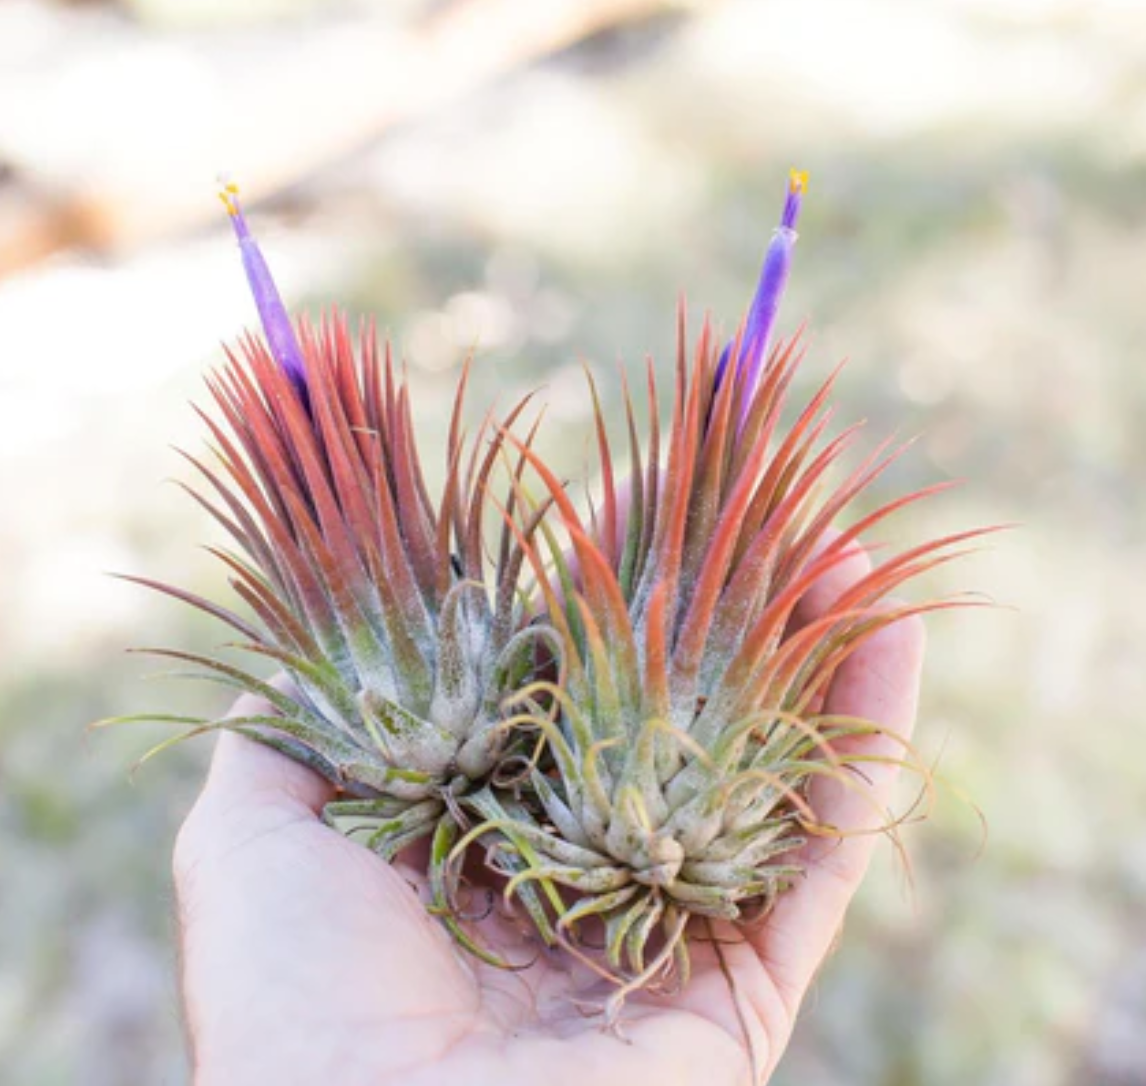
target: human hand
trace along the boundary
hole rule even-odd
[[[847,907],[867,867],[877,835],[849,832],[877,828],[896,773],[892,763],[867,763],[863,795],[826,777],[817,782],[810,800],[821,821],[851,833],[842,840],[814,839],[802,852],[807,876],[781,897],[767,920],[755,930],[713,925],[721,955],[702,936],[693,942],[693,979],[675,998],[638,993],[625,1005],[623,1042],[578,1007],[601,996],[599,979],[560,951],[543,952],[527,970],[505,973],[461,952],[418,900],[426,897],[424,874],[408,861],[391,865],[322,824],[318,814],[334,790],[309,770],[236,734],[222,734],[207,782],[177,841],[174,862],[182,941],[183,991],[197,1086],[337,1082],[342,1086],[516,1086],[520,1084],[619,1086],[645,1082],[739,1086],[770,1075],[787,1044],[802,998],[838,933]],[[824,711],[869,719],[906,738],[913,727],[923,649],[922,624],[909,617],[871,638],[838,669]],[[808,623],[870,567],[865,554],[858,549],[811,588],[794,621]],[[516,962],[538,955],[522,928],[496,911],[476,924],[482,942]],[[847,752],[903,757],[893,738],[877,735],[846,740]],[[234,712],[270,711],[243,697]]]

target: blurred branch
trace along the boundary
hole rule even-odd
[[[219,169],[233,170],[249,199],[273,192],[376,139],[387,127],[420,116],[518,66],[557,52],[606,29],[681,6],[675,0],[459,0],[419,27],[404,30],[382,15],[254,42],[250,39],[207,52],[193,45],[138,37],[128,48],[90,49],[78,68],[62,74],[73,82],[69,94],[42,94],[35,72],[22,96],[7,84],[9,100],[24,100],[44,115],[40,123],[58,126],[53,139],[29,138],[33,153],[21,152],[19,135],[30,135],[27,124],[11,139],[0,121],[0,154],[10,153],[25,183],[0,187],[0,274],[68,245],[107,250],[133,245],[203,221],[213,207],[204,192]]]

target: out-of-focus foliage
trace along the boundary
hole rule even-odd
[[[475,402],[496,390],[503,403],[542,381],[552,405],[545,447],[574,475],[590,462],[582,358],[596,362],[604,391],[615,396],[614,360],[669,359],[677,290],[731,328],[748,299],[789,165],[810,169],[811,184],[784,325],[810,319],[809,383],[847,355],[838,398],[873,431],[923,435],[887,486],[890,493],[952,475],[968,481],[955,495],[920,508],[895,529],[901,542],[990,521],[1022,525],[929,587],[980,590],[1007,608],[935,619],[919,737],[948,783],[931,823],[910,833],[914,892],[886,849],[811,997],[778,1081],[802,1086],[1129,1083],[1146,1079],[1140,1025],[1146,1012],[1146,761],[1139,757],[1146,620],[1146,377],[1139,356],[1146,338],[1146,14],[1133,2],[954,0],[743,0],[706,6],[590,42],[411,123],[253,211],[288,296],[313,310],[333,298],[389,327],[409,360],[427,442],[440,442],[453,365],[476,343]],[[151,664],[120,652],[127,643],[209,648],[227,632],[100,573],[117,568],[217,591],[224,575],[196,546],[213,534],[194,506],[162,478],[187,476],[170,443],[196,448],[202,438],[185,401],[203,398],[198,376],[251,313],[223,220],[204,235],[167,237],[101,262],[70,252],[0,282],[0,1080],[31,1083],[183,1082],[167,867],[172,838],[209,753],[208,744],[178,749],[128,780],[126,767],[159,733],[122,731],[84,738],[84,723],[115,711],[220,707],[226,695],[177,682],[141,683]],[[124,34],[162,48],[185,78],[205,40],[163,24],[160,11],[145,27],[109,22],[108,54]],[[29,36],[73,14],[21,0]],[[15,150],[8,185],[42,181]],[[8,73],[40,54],[6,40]],[[982,809],[991,831],[980,856],[981,825],[960,790]],[[76,123],[43,135],[64,144],[81,134]],[[257,55],[261,32],[248,26],[243,40]]]

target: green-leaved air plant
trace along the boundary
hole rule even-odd
[[[166,651],[225,684],[266,699],[266,713],[228,718],[132,717],[185,725],[169,742],[226,727],[309,765],[341,791],[324,815],[387,859],[426,836],[431,908],[467,948],[499,964],[466,930],[464,889],[476,855],[539,943],[564,947],[614,984],[605,1019],[612,1024],[627,994],[642,988],[668,990],[687,982],[690,938],[703,918],[745,923],[762,916],[800,873],[799,849],[808,835],[839,832],[817,820],[808,785],[823,774],[863,790],[862,758],[838,754],[837,739],[881,731],[876,723],[825,715],[822,696],[840,663],[869,637],[906,616],[952,604],[948,601],[888,605],[886,595],[952,556],[975,531],[928,541],[884,561],[807,625],[792,622],[799,601],[871,528],[943,485],[904,495],[838,529],[832,527],[900,453],[885,443],[831,482],[859,427],[829,436],[831,376],[786,426],[786,398],[804,353],[799,338],[778,340],[773,327],[791,265],[806,176],[795,171],[748,316],[733,341],[721,347],[707,322],[691,347],[681,308],[671,414],[662,421],[653,363],[645,380],[649,436],[642,442],[634,397],[625,389],[627,431],[621,471],[591,382],[601,480],[601,498],[580,510],[532,444],[537,425],[515,433],[529,400],[465,438],[461,411],[468,368],[460,373],[439,491],[432,491],[420,462],[409,386],[367,324],[356,337],[337,313],[316,327],[289,319],[230,184],[222,189],[266,336],[248,336],[208,382],[216,411],[202,413],[218,463],[190,458],[207,485],[197,496],[237,545],[218,553],[244,606],[242,614],[175,587],[144,581],[221,619],[240,633],[243,647],[290,680],[277,683],[219,659]],[[926,772],[906,747],[901,760]]]

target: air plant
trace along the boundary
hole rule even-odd
[[[838,532],[831,527],[904,450],[883,442],[831,486],[827,480],[857,440],[858,424],[827,440],[833,373],[785,431],[782,420],[788,391],[805,352],[799,336],[771,345],[775,317],[790,267],[807,176],[793,171],[781,224],[768,248],[756,296],[738,337],[721,349],[707,321],[691,353],[681,306],[672,415],[662,444],[655,366],[647,371],[648,443],[639,441],[633,397],[626,387],[629,475],[618,481],[614,454],[592,382],[603,496],[586,514],[575,507],[562,480],[530,449],[518,444],[562,530],[545,526],[546,548],[525,545],[559,649],[559,671],[540,676],[517,694],[517,721],[545,735],[545,756],[531,771],[528,791],[479,790],[466,801],[483,819],[459,844],[494,838],[489,861],[506,879],[506,897],[526,892],[554,906],[538,924],[545,938],[568,947],[616,984],[605,1018],[612,1023],[628,993],[649,986],[669,990],[687,981],[693,918],[743,922],[766,915],[777,895],[801,875],[798,850],[809,834],[839,833],[819,821],[808,800],[808,785],[824,774],[862,790],[858,764],[836,753],[836,740],[883,730],[873,722],[826,715],[820,707],[834,672],[855,648],[893,622],[952,603],[888,604],[881,601],[905,582],[955,556],[952,547],[976,532],[930,541],[889,559],[840,595],[815,622],[796,628],[795,607],[819,578],[845,559],[857,540],[901,508],[945,488],[943,483],[890,501]],[[925,771],[906,746],[900,761]],[[518,485],[519,503],[528,508],[530,496]]]
[[[215,549],[250,617],[176,587],[132,577],[221,619],[241,635],[239,648],[273,663],[290,681],[275,685],[225,660],[169,650],[146,650],[197,666],[211,679],[265,699],[275,712],[215,719],[169,716],[136,718],[186,725],[186,730],[151,753],[193,735],[226,728],[274,748],[319,772],[344,794],[323,812],[328,822],[344,824],[384,858],[437,831],[448,845],[460,798],[476,784],[486,785],[514,757],[520,734],[500,727],[502,701],[528,677],[537,636],[517,586],[532,530],[503,526],[494,559],[487,559],[483,522],[490,480],[499,466],[508,428],[521,413],[525,400],[495,429],[490,416],[469,440],[461,430],[466,371],[458,383],[446,450],[445,481],[437,498],[431,497],[418,454],[408,384],[368,323],[353,337],[343,316],[334,312],[318,326],[291,323],[231,184],[222,190],[265,333],[265,341],[248,335],[207,383],[219,417],[201,410],[218,464],[187,455],[207,487],[189,490],[237,544],[237,550]]]
[[[186,727],[173,741],[226,727],[309,765],[342,792],[324,816],[387,859],[428,835],[432,907],[464,945],[496,963],[466,932],[461,904],[475,848],[542,942],[567,948],[614,983],[607,1022],[633,990],[684,984],[695,917],[744,923],[761,916],[800,873],[799,848],[808,835],[837,832],[819,821],[808,799],[809,782],[825,774],[862,790],[862,773],[834,744],[844,737],[880,732],[879,724],[825,714],[823,695],[841,661],[889,623],[950,603],[886,604],[888,594],[952,556],[966,533],[924,543],[884,561],[807,625],[792,622],[798,602],[870,529],[943,485],[906,495],[832,529],[902,451],[883,443],[830,484],[859,434],[856,425],[830,437],[832,374],[786,428],[786,402],[805,351],[801,339],[775,340],[775,321],[791,266],[807,176],[794,172],[748,316],[734,340],[721,345],[707,320],[691,349],[681,306],[671,413],[663,434],[655,366],[645,376],[649,439],[641,441],[635,395],[625,386],[627,478],[622,476],[591,378],[603,495],[583,511],[531,444],[538,422],[523,437],[513,433],[527,400],[466,438],[461,414],[468,369],[458,379],[441,491],[433,498],[418,454],[409,386],[369,324],[355,336],[337,312],[315,326],[290,321],[230,184],[222,190],[266,336],[246,336],[208,383],[217,414],[202,412],[219,465],[189,456],[208,492],[191,491],[238,545],[216,551],[249,615],[155,581],[133,578],[204,610],[239,631],[242,649],[273,664],[290,681],[276,684],[224,660],[176,651],[164,652],[270,704],[267,713],[219,719],[153,717]]]

